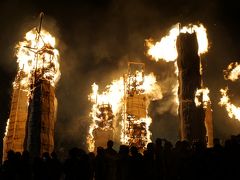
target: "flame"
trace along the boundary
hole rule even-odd
[[[97,123],[98,122],[102,120],[97,116],[100,112],[99,111],[99,105],[109,104],[111,107],[111,111],[112,109],[113,116],[117,116],[117,114],[120,110],[122,105],[122,101],[124,93],[123,80],[123,78],[119,78],[118,80],[114,80],[111,84],[106,86],[105,91],[101,94],[100,95],[98,91],[99,87],[95,82],[92,86],[92,92],[89,96],[88,98],[91,102],[93,104],[92,107],[90,114],[92,121],[89,128],[89,134],[87,138],[88,148],[90,152],[94,151],[95,146],[95,142],[93,132],[95,129],[99,128],[99,127]],[[112,128],[107,127],[103,127],[102,130],[107,130]]]
[[[99,113],[99,106],[104,105],[109,105],[111,108],[113,116],[113,121],[116,121],[116,118],[124,118],[120,116],[123,115],[124,97],[125,94],[124,79],[123,77],[120,78],[116,80],[113,80],[111,84],[106,86],[104,91],[100,94],[99,91],[99,86],[95,83],[93,83],[92,88],[92,92],[88,97],[92,104],[92,108],[90,114],[89,114],[91,118],[91,123],[89,128],[89,132],[87,137],[88,149],[90,152],[94,151],[95,145],[95,141],[94,136],[93,134],[94,130],[99,128],[103,130],[108,130],[112,128],[107,126],[101,127],[99,127],[98,122],[102,120],[97,116]],[[147,97],[151,100],[161,99],[162,98],[161,89],[159,85],[157,83],[156,78],[152,73],[148,75],[145,75],[143,85],[142,83],[139,87],[144,90],[147,95]],[[147,134],[146,138],[149,143],[151,134],[149,130],[149,127],[151,123],[151,118],[147,116],[146,118],[143,118],[138,121],[145,122],[146,124]],[[143,80],[140,73],[139,73],[136,78],[139,83]],[[122,128],[126,125],[124,120],[123,120],[121,121],[120,121]],[[126,142],[126,138],[124,141],[123,138],[123,132],[122,130],[121,138],[121,142]],[[117,128],[121,128],[119,127],[114,127]]]
[[[228,115],[230,118],[234,118],[240,121],[240,107],[235,106],[235,105],[230,102],[230,98],[228,96],[227,91],[228,93],[228,88],[226,87],[225,89],[221,89],[220,91],[222,96],[219,103],[220,106],[225,106],[226,109],[228,113]]]
[[[224,88],[226,89],[221,89],[220,92],[222,96],[220,100],[219,105],[225,107],[227,111],[228,115],[230,118],[234,118],[240,121],[240,107],[238,107],[231,103],[230,99],[228,95],[228,87]],[[227,80],[235,81],[240,78],[240,64],[237,63],[239,62],[234,62],[230,63],[226,70],[222,71],[224,72],[224,78]]]
[[[10,119],[8,119],[7,122],[5,132],[5,138],[7,136],[8,132]]]
[[[235,81],[240,78],[240,64],[237,63],[239,62],[233,62],[228,66],[227,70],[224,70],[224,78],[227,80]]]
[[[195,102],[196,106],[197,106],[203,105],[203,109],[204,108],[206,109],[209,102],[210,104],[209,92],[210,92],[208,88],[203,88],[201,89],[197,89],[195,96]]]
[[[146,44],[149,49],[147,53],[150,55],[157,61],[161,59],[165,60],[166,62],[175,61],[175,60],[177,57],[178,56],[176,48],[176,41],[179,34],[179,28],[176,26],[174,26],[169,32],[169,34],[161,39],[161,41],[156,43],[157,44],[153,44],[153,42],[150,38],[150,40],[146,40]]]
[[[160,41],[153,44],[152,40],[146,40],[146,44],[149,49],[148,50],[147,54],[157,61],[162,60],[166,61],[167,62],[174,61],[177,59],[178,55],[176,45],[177,37],[178,37],[180,33],[188,33],[192,34],[192,33],[196,32],[199,47],[198,52],[199,55],[206,53],[208,50],[208,41],[207,36],[206,29],[202,24],[196,25],[189,24],[188,26],[185,26],[181,28],[180,27],[178,22],[169,32],[167,36],[163,37]]]
[[[16,47],[17,51],[16,53],[19,72],[18,74],[22,73],[21,74],[21,78],[19,82],[20,83],[14,83],[14,87],[18,84],[22,86],[27,88],[31,84],[33,79],[38,77],[43,78],[49,81],[53,87],[58,81],[60,77],[60,68],[58,59],[59,55],[58,50],[54,48],[55,46],[55,39],[50,33],[43,29],[41,30],[40,35],[35,28],[26,33],[24,41],[18,43]]]
[[[162,98],[161,88],[157,83],[156,77],[155,77],[153,73],[149,73],[151,74],[145,76],[144,79],[143,85],[139,87],[142,87],[140,88],[144,89],[144,93],[148,96],[148,99],[153,100],[157,100]]]
[[[58,81],[60,77],[60,70],[58,58],[59,57],[59,53],[57,49],[55,49],[55,39],[50,33],[43,29],[41,31],[35,28],[25,34],[24,40],[20,42],[16,45],[16,54],[18,66],[18,71],[15,79],[13,83],[13,89],[19,88],[19,90],[27,92],[28,98],[31,93],[31,90],[33,90],[34,86],[32,86],[37,80],[42,79],[50,82],[52,86],[55,86]],[[8,131],[9,127],[10,119],[8,119],[5,134],[5,139],[7,142]],[[27,104],[28,106],[30,101],[28,101]]]
[[[117,80],[114,80],[111,84],[106,86],[105,91],[101,94],[98,93],[98,86],[95,82],[92,86],[92,92],[89,96],[89,100],[93,103],[102,104],[111,104],[113,112],[116,115],[121,105],[121,101],[123,96],[124,90],[123,83],[123,79],[122,77]]]
[[[152,134],[150,130],[149,129],[150,126],[152,122],[152,118],[151,117],[147,115],[146,118],[141,118],[137,120],[135,120],[135,124],[139,124],[144,123],[145,128],[146,132],[146,135],[145,136],[141,136],[142,141],[145,142],[145,147],[148,143],[152,142],[151,140],[151,136]],[[135,143],[131,138],[129,135],[131,132],[127,131],[127,132],[123,130],[121,136],[121,141],[124,145],[125,144],[129,145],[129,141],[130,143],[131,141]],[[128,121],[122,121],[121,123],[122,127],[127,127],[129,126]]]
[[[146,40],[146,45],[148,48],[147,54],[152,57],[155,61],[157,61],[161,60],[167,62],[174,62],[175,72],[175,73],[178,77],[178,72],[179,72],[176,60],[178,56],[176,44],[177,38],[178,37],[180,33],[188,33],[192,34],[192,33],[196,32],[198,44],[198,54],[200,55],[206,53],[208,50],[208,41],[206,28],[201,24],[197,25],[190,24],[186,26],[182,27],[181,28],[179,23],[178,23],[172,27],[166,36],[162,38],[159,42],[157,42],[154,44],[152,39]],[[177,108],[179,104],[178,93],[178,85],[179,87],[178,81],[174,87],[173,87],[172,91],[175,97],[174,102],[177,106]],[[178,111],[178,108],[175,110]]]

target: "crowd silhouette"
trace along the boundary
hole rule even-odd
[[[176,180],[231,179],[240,179],[239,167],[240,159],[240,135],[232,136],[222,145],[219,139],[214,138],[214,146],[211,148],[206,148],[205,144],[198,142],[191,144],[186,141],[177,141],[174,147],[171,142],[164,139],[157,138],[155,143],[149,143],[144,151],[141,154],[135,146],[129,147],[125,145],[121,145],[118,152],[113,149],[113,141],[107,141],[107,148],[98,147],[96,154],[92,153],[87,153],[83,150],[79,148],[72,148],[69,152],[68,157],[64,161],[60,160],[55,152],[50,154],[44,153],[42,157],[30,158],[29,154],[26,150],[22,153],[10,151],[8,153],[8,159],[4,161],[0,168],[0,180]]]

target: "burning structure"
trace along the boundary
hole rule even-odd
[[[147,98],[145,92],[145,90],[143,86],[145,77],[145,64],[139,63],[130,62],[128,65],[128,72],[124,79],[124,109],[123,122],[124,120],[123,127],[123,135],[124,143],[130,145],[134,145],[139,148],[142,148],[146,146],[148,142],[151,142],[150,135],[149,126],[151,122],[151,119],[147,119]]]
[[[89,96],[89,100],[93,103],[90,115],[92,121],[90,125],[89,132],[87,139],[88,147],[89,151],[94,151],[96,146],[99,145],[105,146],[106,140],[112,138],[117,142],[121,141],[122,144],[135,145],[141,148],[145,147],[148,142],[151,142],[149,127],[151,123],[151,119],[148,115],[147,110],[151,100],[162,99],[161,87],[157,84],[155,76],[152,73],[148,75],[144,74],[145,65],[142,63],[129,62],[128,67],[128,73],[117,80],[114,80],[110,85],[106,86],[105,91],[101,94],[98,93],[98,86],[94,83],[92,86],[92,92]],[[98,136],[99,132],[101,132],[102,136]]]
[[[7,157],[7,153],[9,150],[13,150],[17,152],[21,152],[25,149],[24,148],[26,129],[28,110],[28,90],[25,84],[23,84],[22,80],[23,80],[25,75],[26,75],[23,70],[19,70],[14,82],[13,85],[12,101],[11,106],[9,118],[7,122],[7,125],[4,140],[3,159],[5,160]]]
[[[106,139],[107,140],[113,139],[113,131],[114,129],[113,124],[116,113],[113,109],[113,105],[112,104],[108,98],[107,92],[102,93],[104,94],[99,94],[98,91],[98,87],[95,83],[91,86],[93,91],[91,95],[89,95],[89,99],[93,104],[92,108],[92,112],[90,113],[90,117],[91,115],[93,121],[91,125],[90,126],[89,134],[87,138],[88,147],[89,151],[93,151],[97,149],[94,148],[100,146],[104,147],[106,143]]]
[[[206,130],[206,137],[207,147],[213,147],[213,126],[212,113],[211,102],[209,96],[209,92],[210,92],[208,88],[197,89],[195,96],[195,103],[196,107],[198,107],[203,108],[205,115],[204,122]]]
[[[198,55],[198,44],[197,40],[196,33],[188,34],[190,33],[181,33],[178,37],[177,41],[177,45],[178,55],[177,61],[179,73],[178,77],[179,83],[179,89],[178,93],[179,101],[179,109],[180,129],[180,133],[181,140],[187,140],[191,142],[196,141],[200,141],[205,142],[206,132],[204,122],[205,114],[202,106],[196,106],[194,99],[195,99],[195,94],[199,88],[201,90],[202,78],[200,71],[200,58]]]
[[[212,141],[212,117],[210,103],[210,99],[205,97],[208,97],[208,92],[203,87],[201,65],[200,59],[200,55],[208,51],[208,41],[207,37],[206,30],[202,24],[198,25],[193,25],[191,24],[187,26],[181,27],[178,23],[170,30],[168,35],[162,38],[160,42],[153,44],[152,41],[147,40],[147,46],[149,47],[148,54],[153,57],[156,61],[161,60],[168,62],[175,61],[175,72],[178,77],[178,81],[176,86],[178,87],[178,92],[175,88],[174,92],[177,99],[173,102],[178,104],[178,113],[180,120],[180,140],[187,140],[191,142],[196,141],[205,141],[205,127],[206,125],[208,137],[209,135],[208,140]],[[213,144],[209,142],[208,145]]]
[[[57,102],[54,91],[56,84],[60,78],[60,74],[58,58],[59,54],[57,49],[54,48],[55,44],[55,38],[42,28],[42,24],[43,12],[39,15],[41,19],[39,28],[36,28],[26,33],[25,40],[17,45],[17,59],[19,70],[16,78],[13,84],[13,92],[10,116],[6,130],[4,141],[4,158],[6,158],[6,152],[10,150],[21,152],[26,149],[30,152],[32,156],[40,156],[44,152],[52,152],[54,147],[54,126],[56,118],[56,114]]]
[[[121,143],[131,146],[135,146],[141,149],[145,148],[150,141],[151,143],[151,133],[149,128],[152,122],[151,118],[148,114],[148,108],[151,101],[158,100],[162,98],[162,94],[160,86],[157,83],[156,78],[153,74],[145,75],[145,64],[133,62],[128,62],[128,73],[124,76],[123,107],[122,116],[122,120],[121,125],[122,123]]]

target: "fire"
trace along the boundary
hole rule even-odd
[[[228,88],[226,87],[225,89],[221,89],[220,91],[222,96],[219,103],[220,106],[224,106],[226,108],[228,115],[230,118],[234,118],[240,121],[240,107],[238,107],[231,103],[230,99],[228,95]],[[224,78],[227,80],[235,81],[240,78],[240,64],[237,62],[232,62],[234,63],[230,63],[226,70],[222,71],[224,72]]]
[[[219,103],[220,106],[225,106],[226,109],[228,113],[228,116],[231,118],[235,118],[240,121],[240,107],[235,106],[235,105],[230,102],[230,98],[228,96],[227,91],[228,93],[228,88],[224,88],[226,89],[221,89],[220,91],[222,96]]]
[[[229,65],[227,69],[228,70],[224,70],[224,78],[227,80],[235,81],[240,78],[240,64],[237,63],[239,62],[234,62],[230,64]]]
[[[124,111],[122,115],[123,117],[121,122],[122,126],[121,143],[129,145],[135,145],[140,148],[145,147],[151,140],[151,133],[149,128],[152,122],[152,118],[148,116],[148,108],[150,101],[160,99],[162,98],[161,87],[157,84],[156,77],[152,74],[144,76],[144,71],[140,72],[137,71],[135,74],[128,74],[125,80],[125,87],[126,87],[124,99]],[[144,77],[142,78],[138,78],[138,76]],[[131,79],[130,83],[128,80]]]
[[[144,89],[144,93],[148,96],[148,99],[152,101],[153,100],[158,100],[162,98],[161,88],[157,83],[156,77],[155,77],[153,73],[149,73],[151,74],[145,76],[144,79],[143,85],[139,87],[143,89]]]
[[[5,132],[5,138],[7,136],[8,132],[10,119],[8,119],[7,122]]]
[[[196,106],[197,106],[203,105],[203,109],[204,108],[206,109],[209,102],[210,104],[209,92],[210,92],[208,88],[203,88],[201,89],[197,89],[195,96],[195,102]]]
[[[153,44],[152,40],[148,40],[147,39],[146,44],[149,49],[147,53],[150,55],[157,61],[161,59],[165,60],[166,62],[175,61],[175,60],[177,57],[178,56],[176,48],[176,41],[179,34],[179,27],[175,26],[169,31],[169,34],[161,39],[161,41],[156,43],[157,44]]]
[[[99,87],[95,82],[92,86],[92,92],[88,97],[92,104],[92,107],[90,115],[92,122],[89,129],[89,134],[87,138],[88,148],[90,152],[94,151],[95,146],[95,142],[93,132],[95,129],[99,128],[103,130],[108,130],[113,128],[112,125],[108,125],[107,123],[104,123],[102,127],[99,127],[99,122],[108,121],[108,120],[113,121],[113,117],[116,117],[120,110],[122,105],[122,101],[124,93],[123,80],[123,78],[119,78],[121,79],[115,80],[110,84],[111,85],[106,86],[105,91],[101,94],[100,95],[98,91]],[[103,107],[103,106],[107,107],[103,110],[108,112],[100,112],[100,107]],[[99,114],[104,113],[106,114],[104,118]],[[110,113],[112,117],[106,117]]]
[[[196,32],[198,43],[198,54],[200,55],[206,53],[208,50],[208,44],[207,31],[205,27],[201,24],[197,25],[190,24],[186,26],[182,27],[181,28],[179,23],[178,23],[172,27],[166,36],[162,38],[159,42],[153,43],[153,40],[146,40],[146,44],[148,48],[147,54],[152,57],[155,61],[157,61],[161,60],[167,62],[174,62],[175,69],[175,73],[178,77],[178,69],[176,60],[178,56],[176,44],[177,38],[178,37],[180,33],[188,33],[192,34],[192,33]],[[174,103],[178,105],[179,104],[178,95],[178,81],[176,85],[172,90],[173,94],[174,92],[175,98]]]
[[[18,75],[19,77],[21,73],[20,85],[26,88],[31,84],[36,75],[49,81],[53,87],[58,81],[60,77],[60,68],[58,59],[59,53],[57,49],[55,49],[55,39],[50,33],[43,29],[39,33],[36,28],[35,28],[26,33],[24,41],[18,43],[17,47],[16,45],[17,50],[16,54],[17,58],[18,68],[19,70]]]
[[[58,56],[59,58],[59,53],[55,46],[56,45],[55,38],[48,32],[42,28],[43,12],[40,15],[40,22],[39,27],[34,28],[25,34],[23,41],[19,42],[16,46],[16,54],[18,67],[18,71],[15,79],[13,83],[13,92],[10,116],[8,120],[4,140],[5,138],[4,147],[4,158],[6,158],[6,152],[10,149],[16,150],[20,152],[24,149],[24,139],[26,139],[25,134],[27,130],[29,118],[28,117],[32,118],[32,109],[34,114],[35,108],[31,109],[28,109],[29,104],[32,102],[35,107],[35,99],[32,101],[31,100],[34,94],[34,90],[38,85],[38,82],[42,83],[42,80],[49,83],[54,87],[58,81],[60,77],[60,70]],[[53,111],[50,112],[50,119],[54,119],[56,107],[54,107]],[[49,106],[55,106],[56,100],[53,96],[53,105],[51,102],[52,100],[49,99]],[[53,145],[52,139],[48,137],[49,145]],[[41,98],[41,101],[44,101],[44,98]],[[43,86],[39,86],[42,89]],[[44,92],[48,92],[45,89]],[[45,151],[48,146],[45,147]],[[45,112],[44,108],[42,108]],[[46,125],[42,126],[45,127]]]
[[[196,32],[199,47],[198,52],[199,55],[206,53],[208,50],[208,41],[207,36],[206,29],[202,24],[196,25],[189,24],[188,26],[180,27],[179,23],[177,23],[169,32],[167,36],[163,37],[160,41],[153,44],[152,40],[147,40],[146,43],[147,47],[149,48],[147,54],[157,61],[162,60],[166,61],[167,62],[174,61],[177,59],[178,55],[176,45],[176,40],[180,33],[188,33],[192,34],[192,33]]]
[[[88,149],[90,152],[95,150],[95,141],[93,133],[95,129],[108,130],[113,130],[120,127],[116,124],[116,128],[114,126],[112,121],[116,121],[121,118],[120,123],[122,127],[121,142],[125,144],[127,140],[123,139],[124,127],[126,127],[126,122],[123,117],[124,111],[125,91],[124,78],[122,77],[116,80],[113,80],[111,84],[106,86],[105,90],[101,93],[99,93],[99,87],[95,82],[92,86],[92,93],[88,96],[89,100],[92,104],[92,108],[90,113],[91,121],[92,119],[89,129],[88,138],[87,136]],[[149,104],[151,99],[152,100],[162,99],[161,88],[157,83],[156,78],[153,74],[148,74],[150,75],[145,75],[144,79],[144,83],[140,84],[139,88],[143,89],[147,95],[148,100],[147,104]],[[145,122],[147,131],[146,139],[149,143],[151,141],[150,138],[151,134],[149,130],[150,125],[152,120],[148,115],[146,118],[139,119],[139,122]],[[140,74],[136,78],[139,83],[143,80]],[[104,107],[104,111],[100,110]]]
[[[147,144],[151,142],[151,136],[152,134],[149,128],[152,122],[152,118],[148,116],[145,117],[147,118],[142,118],[136,121],[135,120],[135,124],[141,125],[142,123],[143,125],[143,129],[141,129],[141,133],[143,131],[147,131],[143,133],[146,133],[144,137],[144,135],[141,135],[141,141],[145,143],[144,146],[146,147]],[[132,144],[137,145],[138,141],[130,137],[133,132],[133,127],[131,127],[130,130],[124,131],[124,128],[122,131],[121,137],[121,141],[123,144],[132,145]],[[122,121],[122,127],[127,127],[129,126],[128,121]]]

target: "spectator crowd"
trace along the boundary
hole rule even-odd
[[[68,157],[63,160],[59,160],[57,153],[44,153],[41,157],[31,158],[26,150],[22,153],[10,151],[8,153],[8,159],[4,161],[0,168],[0,180],[179,180],[230,179],[240,179],[239,162],[240,164],[240,135],[232,136],[222,144],[219,139],[214,139],[214,146],[211,148],[207,148],[204,143],[199,142],[195,142],[191,144],[186,141],[177,141],[174,147],[168,140],[158,138],[154,143],[149,143],[142,153],[134,146],[129,147],[125,145],[120,145],[118,152],[113,149],[113,141],[108,141],[106,149],[98,146],[96,156],[94,152],[88,153],[79,148],[73,148],[69,150]]]

